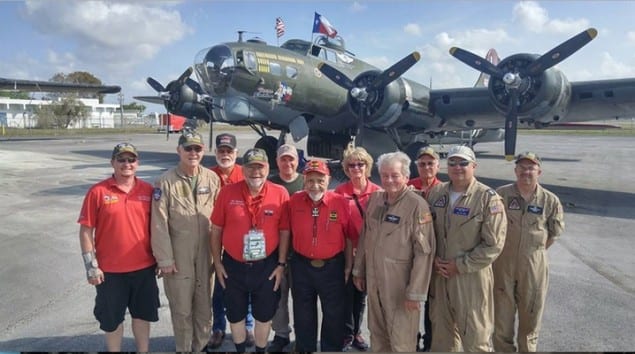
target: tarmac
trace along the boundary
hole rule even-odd
[[[179,161],[175,151],[178,136],[173,134],[168,142],[160,134],[123,134],[81,137],[0,139],[0,300],[0,351],[106,351],[104,337],[93,315],[95,289],[86,282],[79,246],[77,220],[84,194],[91,185],[109,176],[112,171],[109,161],[113,146],[122,141],[133,142],[141,152],[138,177],[151,182]],[[539,340],[538,351],[564,351],[632,351],[635,346],[633,315],[635,311],[635,232],[635,137],[616,137],[557,135],[522,135],[518,137],[518,151],[533,150],[543,158],[542,184],[559,196],[564,206],[566,226],[565,234],[548,250],[550,261],[550,287]],[[476,172],[477,179],[493,187],[513,182],[513,163],[502,158],[503,143],[484,143],[476,145],[478,165]],[[160,321],[152,324],[150,350],[157,352],[175,351],[168,305],[160,282],[161,294]],[[259,136],[249,131],[231,131],[237,135],[241,153],[254,144]],[[122,351],[136,351],[127,316]],[[219,351],[233,351],[234,347],[229,334]],[[214,164],[213,154],[208,152],[202,164],[209,167]],[[441,180],[448,179],[442,161]],[[363,333],[368,340],[368,331],[364,322]]]

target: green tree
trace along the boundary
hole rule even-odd
[[[53,128],[61,128],[66,129],[73,123],[84,120],[88,117],[88,108],[81,102],[69,97],[65,97],[49,105],[42,105],[34,110],[38,120],[38,128],[46,129]]]
[[[20,91],[8,91],[0,90],[0,97],[7,97],[13,99],[26,99],[26,100],[30,99],[30,96],[28,92]]]
[[[102,81],[89,72],[81,71],[77,71],[69,74],[68,75],[61,72],[57,73],[50,78],[49,81],[59,83],[82,84],[98,85],[102,85]],[[60,93],[50,94],[49,97],[56,98],[65,97],[88,98],[98,98],[100,103],[103,103],[104,94],[99,94],[83,92],[79,92],[77,93]]]
[[[139,113],[145,112],[146,106],[142,104],[138,104],[137,102],[131,102],[133,103],[125,104],[123,105],[123,109],[127,111],[136,111]]]

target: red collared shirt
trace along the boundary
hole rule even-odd
[[[335,193],[341,194],[348,200],[354,232],[351,236],[351,239],[353,243],[353,248],[356,248],[363,224],[363,217],[359,210],[354,198],[354,190],[352,182],[350,181],[339,185],[335,189]],[[367,179],[366,189],[359,194],[357,196],[358,201],[365,214],[367,205],[367,204],[371,194],[376,191],[381,190],[380,186]]]
[[[267,257],[277,249],[279,242],[279,230],[288,230],[282,222],[283,207],[289,198],[288,193],[284,187],[266,181],[260,193],[256,196],[251,196],[247,184],[244,180],[237,183],[227,185],[220,190],[210,219],[212,224],[222,227],[221,243],[227,253],[236,260],[243,261],[243,249],[244,237],[252,227],[264,231]]]
[[[244,180],[244,174],[243,176],[242,166],[235,164],[229,176],[225,176],[221,169],[218,165],[211,168],[211,170],[215,172],[219,177],[221,184],[221,188],[226,185],[236,183]]]
[[[346,238],[350,238],[351,233],[353,232],[348,201],[342,196],[331,191],[327,191],[321,201],[315,204],[304,190],[293,194],[287,205],[287,211],[284,215],[291,231],[293,250],[305,257],[312,259],[325,259],[333,257],[344,250],[346,245]]]
[[[421,177],[417,177],[417,178],[410,179],[407,185],[412,186],[416,189],[422,192],[424,198],[427,200],[427,199],[429,192],[432,188],[433,187],[442,182],[436,177],[435,177],[431,184],[425,187],[423,186],[423,182]]]
[[[92,186],[86,194],[78,220],[79,224],[95,229],[95,250],[100,269],[105,272],[121,273],[135,271],[157,264],[151,250],[150,227],[150,214],[153,189],[152,185],[135,177],[135,184],[128,194],[117,188],[115,178],[111,177]]]

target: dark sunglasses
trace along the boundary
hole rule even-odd
[[[470,164],[470,161],[464,160],[460,160],[462,161],[448,161],[447,164],[449,167],[453,167],[457,166],[466,167]]]
[[[129,158],[117,158],[116,161],[120,163],[126,163],[126,162],[131,164],[136,162],[137,160],[137,158],[131,157]]]
[[[416,162],[417,166],[423,167],[428,166],[434,166],[436,162],[432,161],[430,162]]]
[[[364,163],[350,163],[346,165],[349,167],[347,168],[361,168],[366,166],[366,164]]]
[[[202,151],[202,147],[197,145],[192,145],[194,146],[190,146],[184,147],[184,150],[187,152],[189,152],[193,151],[198,152],[197,153]]]

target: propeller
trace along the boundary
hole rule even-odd
[[[597,36],[597,29],[589,28],[567,40],[531,62],[513,71],[504,72],[501,68],[502,63],[497,66],[485,59],[468,51],[455,47],[450,48],[450,54],[467,65],[494,78],[501,79],[509,95],[509,107],[505,116],[505,158],[509,161],[514,158],[517,133],[518,113],[522,95],[527,92],[533,81],[544,72],[570,56],[587,44]]]
[[[354,80],[352,80],[335,68],[328,64],[323,62],[318,65],[318,69],[327,77],[336,84],[349,92],[349,96],[359,105],[359,109],[357,123],[357,142],[362,146],[364,122],[371,113],[368,109],[373,100],[393,81],[401,76],[415,64],[420,59],[420,55],[416,50],[376,76],[369,83],[364,74],[360,75]]]

